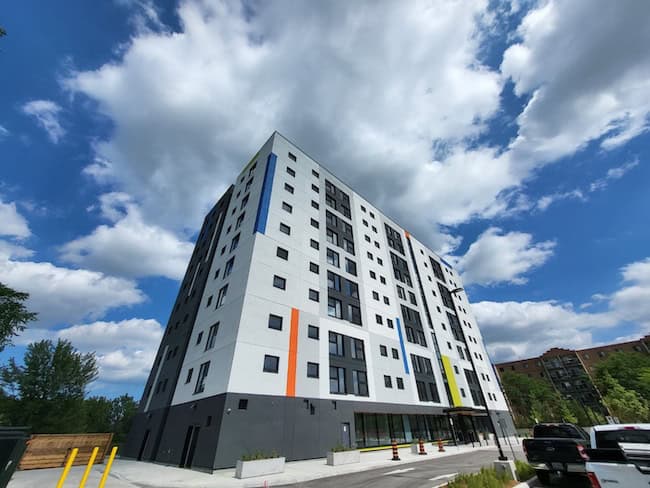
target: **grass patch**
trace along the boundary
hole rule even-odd
[[[461,474],[448,484],[448,488],[502,488],[511,486],[513,480],[509,477],[507,473],[497,474],[496,470],[492,468],[481,468],[480,473],[466,474]]]
[[[250,461],[268,459],[278,458],[281,456],[275,450],[268,452],[259,450],[254,452],[250,453],[243,454],[241,457],[241,461]]]
[[[535,475],[535,470],[529,463],[519,460],[515,460],[516,473],[517,479],[521,481],[525,481],[531,478]]]

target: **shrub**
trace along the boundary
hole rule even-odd
[[[520,481],[525,481],[531,478],[535,475],[535,469],[531,465],[526,462],[518,460],[515,460],[516,472],[517,479]]]
[[[507,473],[497,474],[496,470],[492,468],[481,468],[480,473],[466,474],[461,474],[448,484],[448,488],[503,488],[504,486],[510,479]]]
[[[274,450],[270,452],[267,452],[259,450],[251,453],[242,454],[241,459],[243,461],[248,461],[277,458],[280,457],[279,453]]]
[[[331,452],[341,452],[354,450],[357,448],[353,447],[348,447],[341,444],[338,444],[330,449]]]

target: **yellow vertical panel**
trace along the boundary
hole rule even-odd
[[[441,355],[446,377],[451,393],[453,402],[455,407],[462,406],[462,402],[460,394],[455,378],[453,369],[449,357]]]

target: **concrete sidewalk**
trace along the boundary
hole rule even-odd
[[[483,450],[494,450],[496,459],[496,448],[492,446],[475,447],[467,446],[447,446],[444,453],[437,452],[437,448],[429,443],[425,445],[428,455],[411,454],[410,448],[401,448],[398,453],[402,461],[392,461],[391,449],[361,453],[361,462],[342,466],[327,466],[324,458],[290,462],[286,463],[284,473],[262,477],[239,480],[234,477],[235,468],[219,470],[209,474],[181,468],[128,460],[116,459],[106,484],[106,488],[187,488],[212,487],[216,488],[277,486],[385,467],[396,467],[416,462],[430,461],[443,457]],[[14,475],[7,488],[44,488],[55,485],[63,468],[37,470],[18,471]],[[78,486],[85,467],[73,467],[65,483],[66,487]],[[97,487],[104,465],[97,465],[92,471],[86,486],[92,488]]]

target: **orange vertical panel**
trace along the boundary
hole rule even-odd
[[[291,311],[290,332],[287,380],[286,392],[286,396],[295,397],[296,385],[296,374],[297,356],[298,338],[299,316],[299,310],[293,307]]]

